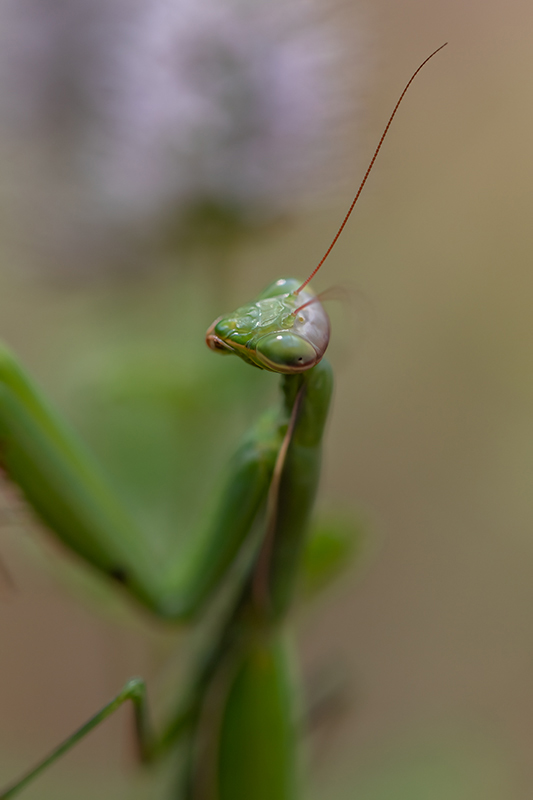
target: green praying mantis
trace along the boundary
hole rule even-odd
[[[419,65],[400,95],[348,212],[321,262],[304,282],[288,277],[273,282],[255,301],[215,320],[206,333],[207,346],[223,355],[235,354],[248,364],[281,375],[281,402],[279,408],[266,413],[247,435],[228,466],[224,482],[209,518],[178,561],[159,563],[135,521],[112,494],[91,457],[6,348],[0,349],[0,464],[7,478],[17,484],[35,513],[65,546],[115,582],[158,617],[183,624],[204,614],[215,591],[231,570],[230,585],[216,617],[213,634],[198,656],[183,695],[161,731],[156,734],[148,717],[145,682],[139,677],[129,680],[118,695],[31,771],[0,793],[3,800],[16,794],[126,701],[132,701],[140,758],[148,763],[181,744],[182,775],[174,797],[184,800],[293,800],[300,795],[298,741],[291,660],[288,655],[285,628],[320,473],[321,445],[333,388],[332,368],[323,357],[330,339],[330,323],[319,297],[308,286],[332,250],[354,208],[405,93],[422,68],[445,44]],[[232,569],[236,558],[243,553],[239,570]]]

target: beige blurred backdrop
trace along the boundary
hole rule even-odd
[[[525,800],[533,795],[533,327],[533,236],[530,225],[533,190],[533,48],[533,7],[522,0],[461,2],[381,1],[332,8],[364,50],[367,68],[345,185],[320,209],[315,208],[272,235],[238,250],[230,300],[236,306],[282,272],[307,273],[323,253],[344,212],[387,117],[412,69],[446,39],[450,44],[423,72],[406,100],[358,209],[316,286],[350,283],[359,299],[345,311],[334,311],[332,359],[337,375],[335,402],[327,438],[322,494],[326,505],[354,507],[366,528],[363,563],[326,598],[297,616],[304,671],[308,676],[342,663],[350,677],[347,708],[328,717],[309,743],[316,796],[365,800]],[[69,591],[70,577],[55,577],[50,552],[35,555],[19,515],[14,526],[8,518],[0,533],[0,547],[16,583],[16,591],[4,591],[0,607],[1,664],[0,713],[2,764],[10,774],[35,760],[95,711],[134,673],[156,680],[167,652],[175,665],[174,632],[142,615],[116,621],[123,611],[106,615]],[[0,278],[0,331],[57,401],[67,403],[72,380],[62,372],[87,361],[92,318],[100,325],[108,303],[103,289],[59,288],[5,271]],[[150,790],[131,773],[129,714],[121,712],[25,794],[27,798],[78,797],[114,797],[147,796]],[[163,280],[154,288],[154,297],[166,294]]]

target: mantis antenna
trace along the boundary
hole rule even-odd
[[[417,75],[427,63],[434,56],[448,44],[446,42],[429,55],[419,66],[415,71],[405,86],[390,116],[376,148],[353,201],[347,213],[334,238],[322,259],[313,271],[300,287],[295,292],[296,295],[300,293],[314,277],[329,255],[340,236],[361,194],[363,188],[369,176],[392,122],[407,91]]]

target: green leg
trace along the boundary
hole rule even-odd
[[[268,529],[271,534],[265,556],[254,565],[215,643],[196,667],[194,685],[158,742],[148,729],[143,683],[138,678],[127,683],[120,695],[68,739],[19,782],[7,789],[0,797],[8,799],[128,699],[134,703],[141,756],[146,760],[154,757],[183,735],[191,733],[200,720],[205,694],[226,657],[234,658],[237,672],[224,701],[218,766],[222,800],[248,799],[253,785],[265,786],[261,796],[292,800],[294,789],[293,763],[294,731],[289,708],[290,684],[276,631],[260,633],[267,620],[281,621],[289,604],[305,525],[316,487],[321,438],[331,386],[328,366],[315,367],[305,378],[284,380],[285,402],[279,415],[269,415],[256,427],[235,456],[203,532],[185,558],[171,564],[155,565],[145,540],[107,488],[107,484],[67,428],[56,417],[11,357],[0,352],[0,461],[12,479],[19,484],[35,511],[70,548],[107,574],[121,581],[132,593],[160,615],[178,619],[191,616],[205,602],[225,572],[264,504],[280,448],[288,426],[285,454],[277,466],[275,510],[269,509]],[[241,778],[228,767],[235,749],[243,748],[251,760]],[[244,630],[245,638],[258,628],[259,640],[239,643]],[[268,754],[270,749],[272,757],[252,763],[256,753]],[[260,566],[261,581],[255,581],[255,566]],[[295,403],[304,383],[303,403]],[[254,710],[254,697],[261,699],[261,707]]]
[[[243,601],[239,600],[234,610],[223,624],[215,639],[206,649],[197,663],[191,681],[180,702],[161,733],[156,736],[149,721],[145,681],[141,678],[132,678],[125,685],[119,694],[64,741],[25,775],[0,793],[0,800],[6,800],[13,797],[82,739],[91,731],[121,707],[123,703],[129,700],[133,704],[137,745],[140,760],[146,763],[152,762],[168,751],[172,745],[187,736],[186,747],[192,752],[195,747],[195,732],[205,698],[206,692],[220,668],[240,640],[241,632],[240,614]]]
[[[0,466],[21,489],[32,508],[54,534],[69,548],[102,572],[117,581],[135,597],[159,616],[177,620],[189,619],[205,604],[230,565],[264,504],[282,435],[279,430],[283,420],[272,414],[260,421],[233,456],[209,513],[199,531],[189,537],[190,546],[173,558],[157,556],[151,551],[150,542],[110,488],[110,484],[76,436],[50,406],[11,354],[0,346]]]
[[[144,761],[149,761],[152,755],[153,739],[148,720],[145,682],[140,678],[133,678],[127,682],[119,694],[83,725],[56,748],[21,779],[12,784],[0,794],[0,800],[7,800],[16,794],[88,734],[92,730],[121,707],[123,703],[129,700],[133,703],[135,719],[135,724],[140,758]]]
[[[146,764],[156,760],[170,749],[170,747],[191,732],[196,724],[206,689],[217,669],[219,661],[233,640],[233,631],[230,623],[229,629],[225,630],[214,646],[210,647],[199,664],[192,681],[175,711],[160,734],[155,735],[149,720],[145,681],[138,677],[129,680],[118,695],[114,698],[19,780],[0,793],[0,800],[11,798],[82,739],[91,731],[121,707],[124,702],[131,701],[133,705],[136,737],[139,759]]]

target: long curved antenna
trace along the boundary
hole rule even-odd
[[[393,120],[404,97],[407,91],[417,75],[426,64],[433,57],[449,43],[446,42],[438,48],[424,60],[412,75],[402,92],[390,116],[364,176],[353,201],[339,229],[325,254],[317,266],[306,280],[294,293],[298,295],[313,278],[329,255],[341,234],[359,198],[363,188],[373,167],[379,152]]]

